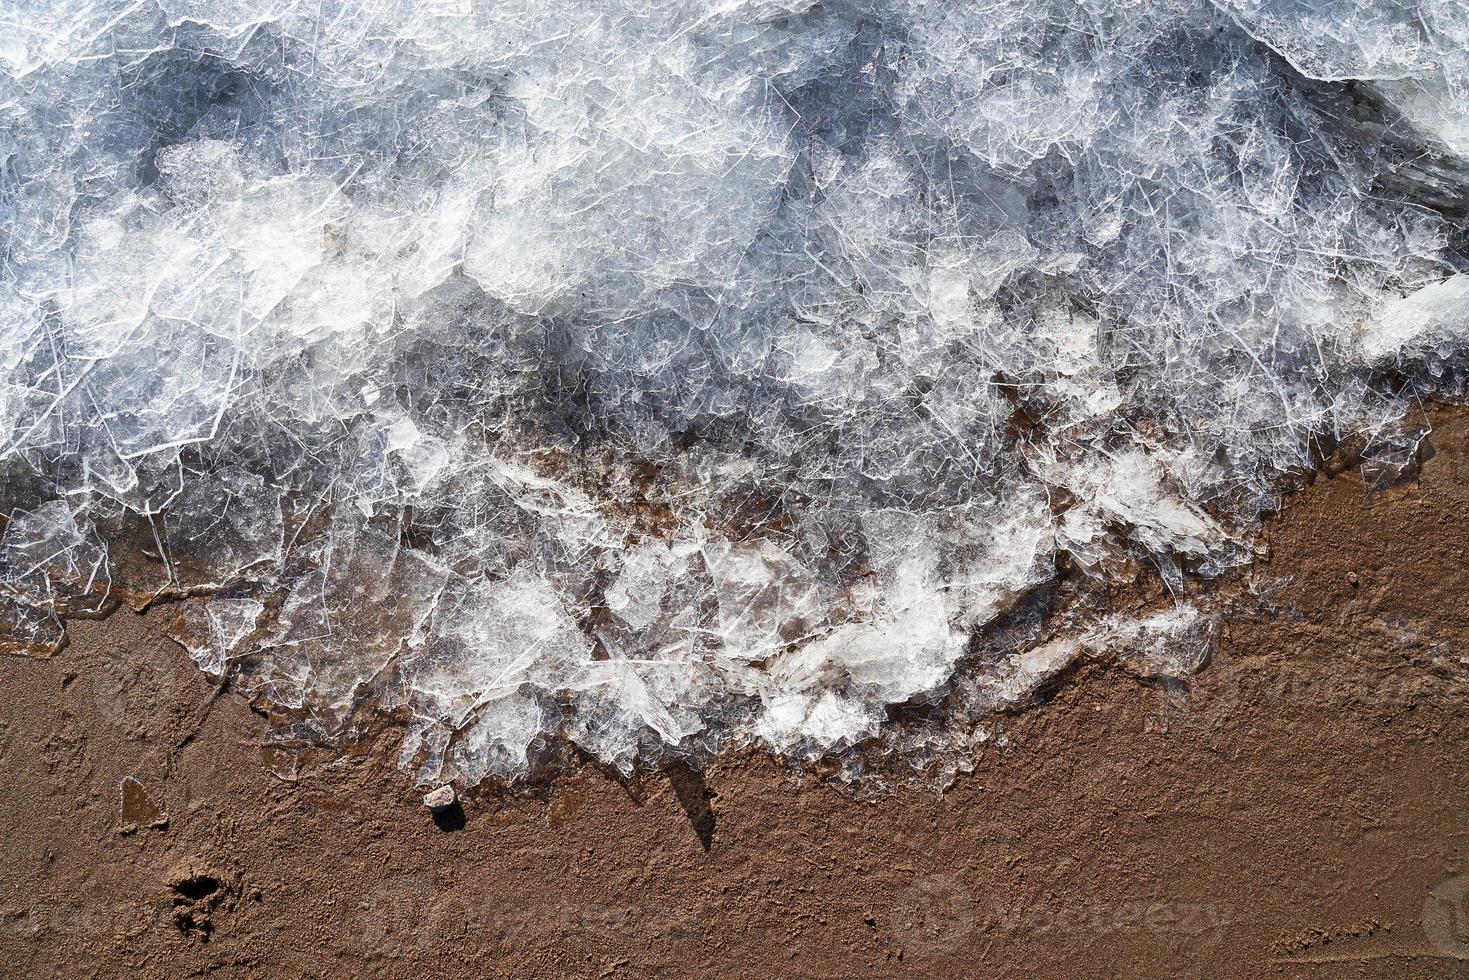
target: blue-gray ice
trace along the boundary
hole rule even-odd
[[[203,668],[261,699],[304,741],[349,738],[365,712],[396,708],[411,716],[403,763],[425,780],[520,775],[552,744],[574,744],[613,765],[754,743],[801,756],[869,740],[898,704],[940,704],[955,745],[1088,648],[1125,647],[1160,670],[1188,665],[1208,619],[1187,601],[1139,619],[1095,614],[1065,598],[1149,570],[1178,592],[1248,561],[1261,512],[1337,446],[1357,443],[1384,473],[1411,457],[1420,435],[1416,402],[1457,393],[1469,326],[1469,5],[1461,0],[310,0],[12,0],[0,6],[0,406],[0,642],[14,650],[56,650],[66,617],[181,596],[179,637]]]

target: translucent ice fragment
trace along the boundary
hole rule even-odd
[[[279,492],[267,486],[264,478],[233,467],[211,473],[188,473],[178,494],[167,505],[163,521],[164,541],[177,586],[184,589],[219,588],[249,577],[269,576],[282,558],[284,525]]]
[[[256,630],[266,606],[255,599],[221,597],[205,600],[188,600],[183,605],[173,635],[195,660],[201,669],[212,675],[224,675],[228,670],[229,658],[238,652],[250,652],[249,648],[242,649],[241,644]]]
[[[1371,361],[1433,353],[1443,356],[1461,348],[1469,331],[1469,274],[1458,274],[1415,290],[1407,295],[1384,303],[1362,331],[1361,343],[1364,354]]]
[[[808,570],[790,555],[769,542],[738,546],[718,540],[707,546],[703,557],[712,577],[719,608],[719,628],[726,657],[746,663],[767,658],[808,631],[820,619],[822,610],[817,588]]]
[[[1416,0],[1218,0],[1220,6],[1230,11],[1248,31],[1283,56],[1304,75],[1323,80],[1402,78],[1435,66],[1436,56],[1420,17]]]
[[[1183,678],[1197,671],[1209,658],[1215,637],[1215,622],[1195,607],[1185,603],[1141,617],[1121,615],[1107,617],[1078,634],[1057,638],[1008,657],[989,680],[988,693],[1005,705],[1025,704],[1035,692],[1073,662],[1083,657],[1117,657],[1143,675]]]
[[[86,515],[75,512],[65,500],[51,500],[29,511],[13,511],[0,542],[0,627],[9,634],[1,642],[10,652],[53,652],[63,640],[61,621],[67,615],[98,613],[105,608],[112,589],[107,552]]]
[[[660,541],[649,541],[629,551],[625,557],[622,571],[606,594],[608,607],[633,629],[643,629],[659,617],[668,577],[681,572],[684,562]]]
[[[507,578],[497,582],[455,583],[446,593],[424,642],[406,655],[401,669],[407,692],[420,713],[434,715],[456,725],[471,717],[478,704],[513,695],[525,689],[560,690],[591,658],[591,644],[549,582],[524,563]]]
[[[426,627],[449,576],[448,571],[420,553],[366,525],[351,511],[338,512],[327,536],[313,546],[309,568],[290,581],[275,624],[262,639],[264,650],[263,676],[282,703],[307,709],[328,728],[340,723],[350,711],[359,688],[372,682],[399,654],[422,643]]]

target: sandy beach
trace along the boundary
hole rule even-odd
[[[0,751],[9,804],[0,811],[0,959],[11,976],[569,976],[1462,977],[1469,954],[1463,909],[1469,886],[1469,709],[1462,697],[1469,535],[1469,414],[1439,411],[1419,478],[1369,494],[1355,470],[1323,476],[1292,497],[1268,529],[1269,556],[1250,571],[1255,606],[1227,618],[1214,660],[1187,690],[1150,685],[1102,661],[1064,678],[1047,703],[1001,719],[1002,738],[975,759],[975,770],[942,790],[893,781],[842,788],[758,754],[625,780],[587,765],[530,788],[481,787],[436,821],[393,759],[391,737],[311,762],[293,784],[271,775],[261,750],[265,722],[237,695],[216,690],[166,634],[170,606],[75,624],[72,645],[50,660],[12,659],[0,676],[5,709]]]

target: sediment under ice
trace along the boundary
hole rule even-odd
[[[1412,456],[1417,399],[1457,394],[1469,320],[1469,6],[1458,0],[976,0],[972,2],[412,2],[259,0],[18,0],[0,13],[0,476],[8,518],[0,544],[0,636],[16,652],[56,650],[68,617],[177,598],[180,640],[204,668],[260,700],[301,745],[350,737],[367,713],[389,708],[409,719],[403,765],[427,780],[519,775],[555,744],[572,744],[612,765],[754,743],[797,756],[830,752],[874,737],[897,707],[929,706],[952,732],[1017,702],[1089,648],[1123,648],[1148,671],[1187,671],[1208,637],[1208,615],[1186,601],[1130,621],[1074,597],[1153,568],[1175,593],[1249,560],[1251,534],[1280,489],[1346,442],[1386,469]]]

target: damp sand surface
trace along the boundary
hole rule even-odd
[[[435,818],[394,763],[391,738],[306,768],[294,784],[271,775],[260,752],[266,721],[234,694],[217,692],[166,634],[167,610],[75,624],[72,645],[50,660],[7,659],[0,674],[0,766],[6,798],[0,816],[0,972],[7,976],[250,977],[548,976],[1451,977],[1469,974],[1469,710],[1463,658],[1469,653],[1469,413],[1439,411],[1419,478],[1370,494],[1354,472],[1320,476],[1292,498],[1268,530],[1269,555],[1251,571],[1258,604],[1243,603],[1225,622],[1216,656],[1186,693],[1151,685],[1102,663],[1085,666],[1041,705],[1004,720],[1005,747],[991,747],[943,793],[911,788],[861,796],[753,755],[621,781],[589,765],[531,793],[480,789]]]

